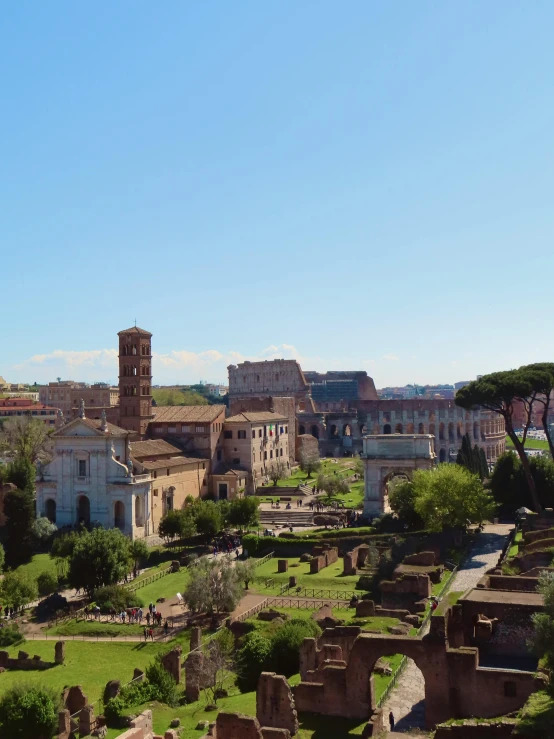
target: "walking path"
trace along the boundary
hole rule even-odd
[[[425,710],[424,706],[425,688],[423,675],[410,658],[396,687],[383,707],[384,719],[388,721],[389,711],[393,713],[396,723],[394,736],[412,729],[425,727]],[[483,532],[478,537],[467,560],[461,566],[450,587],[451,591],[465,591],[476,586],[478,581],[488,570],[496,565],[506,539],[514,525],[497,524],[485,526]]]

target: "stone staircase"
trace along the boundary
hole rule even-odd
[[[260,521],[264,528],[272,528],[277,525],[294,526],[313,526],[313,511],[301,509],[294,507],[287,510],[283,505],[280,509],[260,510]]]

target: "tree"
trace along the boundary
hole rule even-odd
[[[132,561],[129,548],[129,541],[119,529],[106,529],[96,528],[89,532],[85,532],[76,540],[69,562],[68,580],[72,587],[84,589],[87,593],[92,594],[96,588],[117,583],[129,572]]]
[[[169,510],[161,520],[158,529],[159,535],[169,540],[177,537],[182,538],[188,538],[196,534],[196,526],[193,512],[190,509],[186,508],[181,510]]]
[[[38,462],[47,463],[51,458],[52,444],[47,427],[39,420],[31,417],[14,417],[7,420],[3,426],[0,442],[0,448],[4,448],[17,458],[25,460],[34,465]]]
[[[244,582],[245,588],[247,591],[249,587],[249,582],[255,579],[256,571],[256,565],[253,559],[249,559],[242,562],[237,562],[235,566],[235,570],[237,574],[239,581]]]
[[[234,668],[234,638],[229,630],[223,630],[203,648],[204,655],[202,683],[205,687],[205,694],[207,702],[217,706],[217,700],[222,696],[226,684],[235,679]]]
[[[413,486],[415,494],[415,510],[421,517],[427,529],[431,531],[439,531],[445,528],[466,527],[468,523],[479,523],[493,516],[496,508],[491,496],[483,487],[480,479],[461,466],[445,463],[432,470],[416,470],[413,475]]]
[[[260,674],[265,668],[271,652],[271,641],[258,631],[254,631],[246,635],[243,645],[238,653],[237,660],[237,669],[238,677],[237,682],[241,691],[246,692],[256,690],[257,685]]]
[[[34,495],[35,491],[36,469],[33,463],[23,456],[18,456],[8,465],[7,474],[7,481],[15,485],[18,489],[31,495]]]
[[[542,415],[541,420],[548,442],[551,458],[554,459],[554,445],[548,421],[554,389],[554,363],[537,363],[520,367],[519,371],[524,373],[529,380],[534,394],[533,398],[534,402],[542,406]]]
[[[129,551],[130,555],[134,562],[135,569],[138,569],[139,564],[141,561],[144,562],[148,559],[149,552],[147,544],[144,539],[135,539],[130,542],[129,547]]]
[[[291,619],[280,627],[274,634],[271,640],[271,651],[268,660],[268,669],[288,678],[299,671],[300,647],[305,638],[309,637],[316,638],[321,634],[321,629],[314,620]]]
[[[234,610],[242,595],[242,589],[235,569],[228,559],[209,559],[204,556],[193,562],[189,569],[190,579],[184,593],[184,599],[191,610],[211,614],[222,611],[229,612]]]
[[[316,483],[318,489],[325,491],[330,502],[334,496],[341,494],[347,494],[350,489],[347,481],[337,475],[327,475],[320,473],[318,476]]]
[[[547,668],[549,670],[551,677],[548,688],[551,695],[554,696],[554,683],[552,679],[552,675],[554,668],[554,573],[550,572],[542,572],[539,578],[539,583],[537,589],[544,596],[544,611],[532,615],[534,629],[534,633],[531,642],[532,647],[539,657],[543,657]]]
[[[39,517],[33,522],[32,531],[34,536],[41,544],[45,544],[54,534],[57,530],[57,526],[51,522],[47,517]]]
[[[38,592],[40,596],[47,596],[57,591],[58,585],[58,580],[55,574],[49,571],[45,571],[40,573],[37,579]]]
[[[193,514],[196,528],[200,534],[204,534],[213,537],[222,529],[222,520],[220,508],[216,505],[214,501],[201,500],[196,503],[193,509]]]
[[[488,466],[484,450],[477,445],[471,446],[470,436],[466,433],[462,438],[462,442],[461,447],[457,455],[456,463],[468,469],[470,472],[479,476],[481,480],[485,479],[489,474]]]
[[[532,377],[518,370],[487,374],[457,391],[455,401],[458,406],[468,410],[482,408],[495,412],[502,416],[505,422],[506,432],[511,440],[522,464],[534,508],[537,513],[542,513],[542,508],[537,496],[536,487],[529,466],[529,461],[524,449],[525,435],[521,441],[515,432],[513,421],[514,402],[519,401],[523,402],[530,414],[534,397],[538,394],[534,387]]]
[[[12,571],[5,574],[4,578],[0,583],[0,591],[1,599],[9,606],[18,609],[27,604],[32,602],[37,599],[38,591],[37,584],[35,580],[23,572],[16,571]]]
[[[73,553],[76,543],[82,534],[74,531],[54,538],[49,554],[51,558],[55,560],[57,572],[59,578],[66,576],[69,568],[69,560]]]
[[[229,524],[241,528],[255,527],[259,522],[259,500],[252,496],[234,500],[230,503],[228,517]]]
[[[498,503],[503,514],[513,516],[516,510],[522,507],[532,508],[532,502],[526,482],[524,472],[518,456],[513,451],[507,451],[499,457],[487,485],[494,499]],[[554,506],[554,461],[547,457],[542,456],[534,456],[529,459],[529,465],[540,503],[543,508]]]
[[[52,690],[36,685],[18,685],[6,691],[0,701],[0,735],[14,739],[52,739],[57,732],[58,722],[59,699]]]
[[[321,462],[318,449],[314,448],[313,450],[305,449],[300,452],[299,458],[299,462],[301,470],[306,473],[308,479],[321,468]]]
[[[391,508],[398,517],[407,524],[409,528],[416,529],[421,529],[423,526],[423,521],[420,515],[416,512],[415,507],[416,495],[414,486],[412,482],[403,478],[395,477],[389,485],[389,503]]]
[[[285,463],[281,460],[277,460],[271,464],[269,469],[268,474],[273,483],[274,486],[277,486],[278,481],[282,479],[287,476],[288,471]]]
[[[33,528],[35,512],[34,500],[31,494],[17,490],[9,490],[4,497],[4,513],[7,520],[5,546],[7,563],[12,566],[26,560],[31,555],[33,540]]]

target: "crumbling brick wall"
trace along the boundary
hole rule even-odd
[[[327,545],[315,546],[312,551],[312,558],[310,562],[310,573],[314,574],[334,563],[338,560],[338,548]]]
[[[286,729],[293,735],[298,732],[298,718],[292,693],[289,684],[285,677],[274,673],[262,672],[258,682],[256,697],[256,716],[262,727],[270,727]]]
[[[361,544],[343,555],[343,575],[357,575],[358,569],[362,568],[367,560],[369,553],[369,545],[365,544]]]
[[[382,598],[382,607],[386,609],[405,609],[415,613],[422,610],[421,606],[417,604],[422,600],[429,597],[432,593],[431,582],[429,576],[425,574],[411,574],[407,573],[399,577],[393,581],[381,581],[380,586]]]

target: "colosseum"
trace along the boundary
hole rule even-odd
[[[229,396],[231,413],[273,405],[289,409],[289,414],[296,416],[296,431],[297,435],[310,434],[318,439],[321,456],[340,456],[358,454],[362,451],[362,437],[367,434],[432,434],[435,438],[435,452],[439,461],[454,461],[464,434],[468,433],[473,442],[484,450],[489,464],[493,464],[505,448],[505,421],[497,414],[482,410],[466,411],[456,406],[454,400],[430,399],[379,400],[373,380],[364,372],[303,372],[297,361],[280,359],[261,362],[247,362],[229,367]]]

